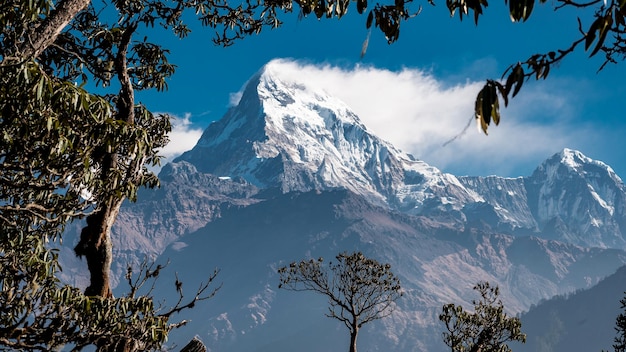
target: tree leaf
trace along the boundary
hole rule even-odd
[[[487,134],[488,123],[487,123],[484,118],[483,107],[482,101],[483,103],[483,91],[485,90],[481,90],[477,96],[476,100],[475,101],[475,117],[479,126],[484,133]]]
[[[522,13],[522,17],[525,22],[530,16],[532,12],[534,5],[534,0],[524,0],[524,4]]]
[[[602,47],[608,33],[613,23],[613,19],[610,13],[609,13],[604,17],[603,17],[601,23],[600,21],[599,35],[598,40],[594,49],[590,54],[590,57],[595,55]]]
[[[520,12],[520,4],[521,0],[509,0],[509,10],[511,21],[516,22],[518,22],[521,17]]]
[[[317,19],[321,19],[322,15],[323,17],[326,11],[326,5],[325,0],[319,0],[315,8],[315,14],[317,18]]]
[[[585,39],[585,50],[588,50],[595,39],[596,38],[596,34],[595,33],[598,29],[600,25],[600,21],[602,21],[602,18],[597,18],[592,24],[586,34]]]
[[[53,118],[52,114],[50,114],[47,116],[47,120],[46,127],[47,131],[51,131],[52,129],[53,122]]]
[[[492,119],[495,125],[498,126],[500,122],[499,101],[499,99],[497,95],[495,87],[492,86],[492,95],[493,99],[492,106]]]
[[[505,107],[508,106],[508,93],[507,93],[505,88],[502,84],[498,82],[494,82],[498,90],[498,91],[503,98],[505,105]]]
[[[365,10],[367,7],[367,0],[357,0],[357,12],[360,14],[362,14]]]
[[[39,102],[41,100],[42,96],[43,88],[46,82],[45,81],[45,76],[42,74],[40,79],[36,87],[36,98]]]
[[[492,96],[492,92],[489,82],[483,88],[479,96],[481,96],[482,114],[482,118],[487,126],[491,121],[493,104],[492,103],[493,100]]]
[[[373,11],[370,11],[366,20],[366,28],[369,29],[370,29],[371,26],[373,21]]]
[[[524,80],[524,71],[520,63],[515,67],[514,71],[516,80],[515,82],[515,86],[513,90],[512,97],[516,96],[520,90],[523,84]]]

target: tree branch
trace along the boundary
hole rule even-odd
[[[42,23],[31,30],[22,44],[19,49],[19,55],[26,60],[36,58],[48,47],[53,43],[62,31],[78,13],[87,7],[91,0],[61,0],[55,9],[51,11],[50,15],[46,17]]]

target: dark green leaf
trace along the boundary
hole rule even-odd
[[[610,13],[608,13],[602,20],[600,23],[598,40],[594,49],[590,54],[590,57],[595,55],[602,47],[606,38],[607,35],[613,23],[613,19]]]
[[[370,11],[367,18],[366,23],[366,27],[368,30],[371,26],[373,21],[373,11]]]
[[[534,5],[534,1],[536,0],[524,0],[523,17],[522,17],[525,22],[530,16],[532,12]]]
[[[367,7],[367,0],[357,0],[357,12],[360,14],[362,14],[365,10]]]
[[[596,34],[595,33],[598,29],[602,20],[602,18],[597,18],[592,24],[586,34],[585,45],[585,50],[588,50],[595,39],[596,38]]]
[[[513,89],[512,97],[516,96],[520,90],[523,84],[524,80],[524,72],[522,66],[519,64],[515,67],[514,72],[515,82],[515,86]]]
[[[479,95],[481,102],[482,107],[481,110],[482,118],[487,126],[490,124],[492,113],[492,108],[493,106],[492,103],[493,102],[491,86],[488,82],[483,88]],[[483,131],[486,133],[486,126]]]
[[[503,98],[504,99],[505,107],[508,106],[508,93],[503,85],[498,82],[494,82],[494,83],[496,86],[498,91]]]
[[[493,100],[492,105],[491,116],[493,121],[496,126],[498,126],[500,122],[499,99],[497,95],[496,90],[494,86],[492,86],[492,91],[491,95]]]
[[[315,8],[315,13],[317,18],[320,19],[325,14],[326,10],[326,5],[325,0],[319,0]]]
[[[483,110],[483,90],[481,90],[477,96],[476,100],[475,101],[475,117],[480,127],[485,134],[487,134],[487,130],[488,126],[484,118]]]

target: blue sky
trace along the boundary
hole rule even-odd
[[[587,27],[591,22],[586,14],[570,8],[554,12],[550,2],[536,6],[532,17],[525,23],[511,23],[503,0],[490,4],[476,27],[470,18],[450,18],[445,2],[439,0],[434,7],[424,3],[414,3],[424,7],[422,13],[403,24],[399,41],[390,45],[376,29],[372,32],[366,56],[360,60],[361,45],[367,36],[363,17],[357,14],[353,3],[347,15],[339,21],[310,17],[298,20],[297,12],[283,16],[285,23],[281,28],[263,31],[259,36],[247,38],[228,48],[217,47],[211,42],[212,30],[195,26],[190,37],[182,40],[164,36],[158,40],[171,50],[170,61],[178,65],[177,73],[169,82],[169,89],[166,93],[146,92],[137,97],[153,111],[166,112],[179,117],[168,155],[190,149],[208,123],[222,117],[233,98],[248,78],[272,59],[282,58],[286,69],[300,71],[343,99],[358,113],[368,128],[405,151],[445,171],[460,175],[476,175],[527,176],[542,161],[566,147],[580,150],[588,156],[610,164],[620,176],[626,177],[626,128],[624,114],[626,65],[611,65],[597,73],[602,61],[601,55],[590,60],[584,51],[571,54],[544,82],[529,81],[507,109],[501,111],[503,119],[499,127],[491,128],[489,136],[481,135],[474,126],[453,142],[443,146],[445,142],[462,131],[471,116],[475,96],[486,78],[498,78],[508,66],[535,53],[568,47],[577,34],[577,14]]]

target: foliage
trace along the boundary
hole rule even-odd
[[[72,288],[60,286],[54,274],[59,270],[56,252],[47,246],[48,242],[57,238],[68,221],[83,216],[92,210],[94,198],[132,194],[136,191],[114,177],[104,179],[97,176],[101,168],[95,155],[99,149],[105,147],[118,150],[133,148],[139,153],[149,154],[152,146],[142,147],[147,135],[164,136],[157,128],[167,129],[170,121],[162,119],[160,124],[144,126],[142,121],[153,118],[148,116],[132,127],[112,119],[112,108],[106,99],[88,93],[83,89],[44,72],[36,62],[29,61],[23,64],[0,66],[0,104],[2,133],[0,147],[2,170],[0,177],[0,192],[2,200],[0,204],[0,296],[2,313],[0,317],[0,343],[13,349],[48,350],[55,346],[80,341],[98,342],[107,334],[92,331],[105,320],[94,320],[101,313],[109,317],[118,302],[125,301],[132,305],[128,312],[146,308],[145,300],[118,300],[107,302],[84,296]],[[145,173],[140,181],[145,184],[156,184],[156,176]],[[141,326],[125,323],[122,328],[132,331]],[[84,308],[84,302],[101,302],[91,305],[91,309]],[[157,146],[163,145],[163,139],[155,141]],[[99,314],[86,314],[97,308]],[[160,326],[164,324],[168,320],[159,318]],[[153,319],[145,319],[145,323],[157,322]],[[125,169],[116,174],[121,177]]]
[[[325,266],[322,258],[293,262],[288,266],[279,268],[280,282],[279,287],[295,291],[311,291],[319,293],[327,297],[329,302],[329,311],[326,316],[342,321],[351,333],[351,352],[356,351],[356,340],[359,330],[364,324],[388,316],[395,307],[393,303],[401,296],[401,289],[399,279],[391,272],[389,264],[382,264],[375,260],[365,257],[360,251],[349,254],[344,252],[336,256],[337,262],[330,262]]]
[[[9,277],[3,281],[3,286],[11,289],[1,291],[0,296],[3,302],[0,318],[0,344],[15,350],[34,350],[47,351],[64,347],[72,351],[79,351],[88,346],[93,345],[98,347],[99,351],[133,351],[158,350],[165,341],[170,330],[185,324],[185,321],[173,323],[169,322],[171,315],[189,307],[197,302],[213,297],[219,288],[208,291],[217,275],[217,271],[213,273],[205,284],[201,285],[195,296],[187,302],[183,302],[182,291],[179,291],[179,300],[175,305],[169,308],[155,306],[151,297],[151,288],[146,294],[136,295],[144,284],[157,278],[161,266],[149,267],[144,263],[138,275],[134,275],[130,267],[126,278],[130,288],[129,292],[126,296],[118,298],[107,298],[95,296],[86,296],[76,288],[66,285],[62,286],[53,278],[48,277],[49,282],[43,282],[41,286],[34,285],[34,281],[20,283]],[[177,288],[180,282],[174,282]]]
[[[439,318],[445,325],[447,330],[443,334],[444,343],[454,352],[468,351],[473,352],[506,352],[512,350],[506,345],[506,341],[516,341],[525,342],[527,336],[521,332],[521,323],[518,317],[509,317],[505,314],[502,302],[498,299],[499,293],[499,287],[492,287],[486,282],[480,282],[474,288],[482,298],[478,301],[472,301],[474,312],[465,311],[462,307],[451,304],[444,305]]]

